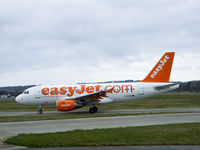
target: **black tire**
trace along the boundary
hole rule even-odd
[[[42,110],[38,110],[38,114],[41,115],[42,114]]]
[[[89,113],[94,113],[98,111],[98,107],[94,106],[95,107],[91,107],[89,110]]]
[[[95,113],[95,111],[94,107],[92,107],[89,109],[89,113]]]
[[[95,112],[99,111],[98,110],[98,107],[94,106]]]

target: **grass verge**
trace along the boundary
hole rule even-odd
[[[183,94],[185,93],[177,94],[170,94],[172,93],[169,94],[159,95],[144,99],[126,102],[113,103],[107,104],[103,104],[98,106],[100,110],[119,109],[131,109],[150,108],[171,108],[196,107],[200,107],[200,103],[199,98],[200,100],[200,94]],[[38,106],[26,105],[19,104],[14,101],[0,101],[0,111],[3,112],[12,112],[32,111],[36,111],[38,110]],[[47,110],[57,110],[56,107],[57,106],[48,106]],[[86,110],[89,108],[87,107],[83,107],[82,110]]]
[[[12,144],[29,147],[53,147],[76,146],[107,146],[132,145],[200,145],[200,123],[187,123],[185,124],[158,125],[139,127],[116,128],[106,129],[82,130],[77,130],[65,132],[50,133],[40,134],[22,134],[10,138],[5,141],[7,143]]]

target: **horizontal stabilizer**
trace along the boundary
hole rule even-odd
[[[162,90],[173,88],[173,87],[178,88],[177,85],[179,86],[179,84],[175,83],[166,85],[160,86],[158,86],[154,87],[154,89],[159,91]]]

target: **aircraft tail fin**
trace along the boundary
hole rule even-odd
[[[167,54],[166,52],[154,67],[151,71],[146,77],[145,79],[140,82],[169,82],[169,80],[171,72],[174,56],[175,52],[167,52]]]

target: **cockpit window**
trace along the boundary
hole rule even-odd
[[[29,91],[24,91],[24,94],[29,94]]]

